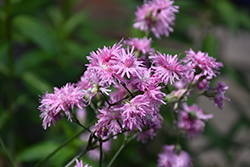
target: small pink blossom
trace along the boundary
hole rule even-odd
[[[229,101],[230,101],[230,99],[224,96],[224,94],[229,87],[223,82],[220,82],[218,85],[217,89],[216,87],[216,95],[214,97],[214,101],[216,106],[217,106],[221,109],[222,109],[223,103],[223,99],[225,99]]]
[[[88,166],[90,165],[86,164],[83,166],[83,164],[82,160],[80,161],[79,162],[77,158],[76,160],[76,165],[73,167],[91,167],[93,166]]]
[[[212,77],[216,76],[216,73],[220,73],[215,70],[219,70],[220,67],[223,67],[223,64],[220,62],[216,62],[216,59],[208,56],[208,53],[204,53],[200,51],[199,50],[196,54],[191,48],[189,51],[186,51],[186,55],[187,54],[183,61],[185,62],[194,69],[196,70],[196,73],[200,73],[203,75]],[[201,70],[201,72],[198,71]]]
[[[158,53],[148,57],[152,60],[153,67],[151,68],[155,70],[155,76],[159,77],[162,81],[163,82],[164,82],[166,86],[170,80],[170,84],[172,85],[175,80],[179,80],[184,76],[187,71],[191,71],[185,66],[181,65],[180,61],[179,63],[178,60],[178,55],[175,55],[173,58],[172,55],[167,54],[167,55],[157,52]]]
[[[145,144],[145,142],[146,144],[148,140],[152,140],[155,135],[156,137],[155,129],[151,128],[151,129],[144,131],[143,131],[138,135],[137,140],[138,141],[140,141]]]
[[[124,49],[122,48],[120,53],[115,56],[114,56],[113,60],[109,61],[113,64],[112,66],[112,70],[114,70],[116,74],[123,78],[125,76],[127,76],[127,78],[131,78],[131,75],[135,75],[139,77],[141,77],[140,76],[138,72],[139,71],[143,69],[144,69],[143,66],[142,62],[137,60],[137,59],[134,55],[134,50],[133,46],[131,50],[129,50],[129,47],[126,48],[128,49]]]
[[[97,136],[101,135],[102,136],[107,136],[111,134],[115,135],[120,133],[122,132],[121,127],[121,111],[117,110],[116,112],[114,109],[114,107],[109,107],[111,108],[105,107],[99,110],[99,112],[98,121],[95,126]]]
[[[182,150],[180,151],[176,150],[174,145],[166,145],[162,148],[164,149],[163,152],[158,155],[158,167],[191,167],[192,165],[189,154]]]
[[[181,110],[177,113],[179,113],[178,126],[183,132],[185,132],[191,137],[200,133],[203,131],[204,131],[205,123],[202,121],[205,120],[205,121],[212,118],[214,116],[211,114],[206,114],[208,115],[203,114],[203,112],[201,108],[194,104],[190,106],[188,106],[185,102],[182,107],[183,107],[183,110]]]
[[[112,64],[110,61],[113,58],[119,54],[122,46],[120,43],[123,41],[121,41],[117,44],[115,44],[111,47],[106,47],[105,45],[103,49],[98,48],[98,49],[95,53],[93,50],[90,54],[90,56],[87,56],[87,58],[90,62],[91,63],[87,65],[89,69],[95,69],[100,76],[102,76],[102,79],[108,81],[109,83],[110,84],[115,82],[113,78],[113,69],[111,68]]]
[[[72,121],[71,120],[71,115],[69,109],[73,110],[74,106],[76,106],[81,109],[82,109],[83,106],[86,106],[86,102],[84,99],[84,93],[79,87],[75,87],[73,84],[67,83],[66,85],[59,89],[55,87],[54,89],[54,93],[45,93],[40,101],[41,104],[38,109],[42,112],[40,116],[43,120],[43,125],[44,129],[51,125],[51,121],[53,124],[61,117],[58,115],[62,114],[61,111],[64,111],[65,115],[68,116],[68,120]]]
[[[161,35],[169,36],[169,32],[173,32],[173,28],[170,26],[174,25],[175,16],[174,13],[178,12],[178,6],[173,6],[173,1],[169,0],[153,0],[151,1],[145,1],[145,2],[141,7],[137,7],[137,11],[135,13],[136,17],[135,22],[133,26],[136,28],[146,32],[150,30],[152,31],[157,38],[160,38],[160,34]]]
[[[148,39],[145,37],[141,38],[129,38],[129,40],[124,41],[124,44],[127,44],[131,46],[134,46],[135,49],[142,52],[144,54],[148,53],[149,54],[154,52],[154,50],[155,49],[151,48],[151,40],[152,42],[151,38],[149,39]]]
[[[136,128],[142,131],[142,127],[144,127],[145,123],[146,113],[151,113],[152,111],[149,106],[149,101],[142,95],[137,95],[137,96],[133,98],[133,99],[126,103],[121,107],[116,109],[117,110],[121,110],[122,112],[121,118],[123,122],[122,125],[123,128],[127,128],[132,131]]]

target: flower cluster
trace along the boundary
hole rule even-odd
[[[178,6],[173,6],[174,1],[168,0],[154,0],[150,1],[146,1],[141,7],[138,7],[136,13],[135,12],[136,17],[134,25],[134,27],[143,31],[147,32],[152,31],[157,38],[160,38],[160,34],[161,35],[169,36],[169,32],[173,31],[172,25],[174,25],[175,15],[173,14],[178,12]]]
[[[209,86],[210,80],[217,76],[220,69],[224,65],[220,62],[216,62],[216,59],[201,51],[195,52],[191,49],[187,51],[185,57],[181,60],[179,54],[171,55],[156,51],[151,46],[152,39],[145,37],[141,38],[130,38],[127,40],[122,40],[112,46],[104,47],[91,52],[87,57],[89,63],[86,70],[80,78],[78,82],[73,84],[69,83],[59,89],[54,87],[54,93],[46,93],[41,97],[39,109],[41,112],[40,116],[43,120],[43,125],[44,129],[54,124],[62,117],[66,117],[69,121],[73,121],[82,126],[76,117],[73,110],[75,106],[80,110],[89,105],[94,108],[97,119],[93,128],[84,140],[89,142],[88,149],[91,150],[98,141],[103,147],[101,153],[105,150],[105,145],[109,145],[108,139],[113,138],[120,134],[124,133],[129,134],[138,133],[137,140],[144,143],[153,138],[164,120],[159,109],[163,105],[174,104],[173,111],[176,116],[176,126],[181,134],[193,137],[203,131],[205,126],[205,122],[214,116],[210,114],[205,115],[202,110],[195,104],[188,106],[185,102],[193,95],[197,95],[197,92],[214,100],[216,106],[222,109],[223,99],[230,100],[223,95],[228,88],[224,82],[219,83],[217,88]],[[147,1],[140,7],[136,11],[135,27],[147,32],[151,30],[158,39],[162,35],[167,35],[174,30],[169,26],[173,25],[175,17],[174,13],[178,12],[178,7],[173,5],[173,1],[169,0],[154,0]],[[187,167],[191,166],[189,155],[184,151],[176,149],[174,145],[169,146],[164,146],[164,152],[159,155],[158,166],[163,167]],[[92,157],[100,158],[100,151],[92,150]],[[76,167],[84,166],[77,159]],[[90,103],[98,101],[96,106]]]

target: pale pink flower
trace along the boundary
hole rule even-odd
[[[117,111],[121,110],[122,111],[121,120],[123,121],[122,123],[122,127],[125,128],[126,128],[132,131],[136,128],[142,131],[142,127],[144,127],[145,123],[146,114],[149,113],[153,112],[152,111],[149,106],[149,101],[142,95],[137,95],[137,96],[133,98],[133,99],[126,103],[121,107],[116,109]]]
[[[182,150],[176,150],[174,145],[166,145],[162,148],[164,149],[163,152],[158,155],[158,167],[191,167],[192,165],[191,160],[189,154]]]
[[[79,87],[75,87],[73,84],[67,83],[66,85],[59,89],[55,87],[54,89],[54,93],[45,93],[40,101],[41,104],[38,109],[42,112],[40,116],[43,120],[43,125],[44,129],[51,125],[51,121],[54,124],[58,119],[60,117],[59,114],[62,114],[61,111],[64,111],[65,115],[68,116],[68,120],[72,121],[71,119],[71,115],[69,110],[73,110],[74,106],[76,106],[81,109],[82,109],[83,106],[86,106],[86,102],[84,98],[84,93]]]
[[[88,165],[89,164],[86,164],[83,166],[82,158],[81,161],[78,161],[78,159],[76,159],[76,165],[73,167],[93,167]]]
[[[125,44],[127,44],[131,46],[134,46],[135,49],[142,52],[144,54],[148,53],[149,54],[154,52],[154,50],[155,49],[151,48],[151,40],[152,42],[151,38],[149,39],[148,39],[145,37],[141,38],[129,38],[129,40],[125,40],[124,43]]]
[[[138,141],[140,141],[145,144],[145,142],[146,144],[148,140],[152,140],[155,135],[156,137],[155,129],[151,128],[151,129],[144,131],[143,131],[138,135],[137,140]]]
[[[120,133],[122,132],[121,128],[121,124],[122,122],[120,116],[121,118],[121,111],[117,110],[116,112],[114,109],[114,107],[109,107],[109,109],[108,106],[99,110],[99,114],[98,118],[99,118],[95,126],[97,136],[101,135],[102,136],[108,136],[111,134],[115,135]]]
[[[196,73],[200,73],[203,75],[207,76],[212,77],[216,76],[216,73],[220,73],[215,70],[219,70],[220,67],[223,67],[223,64],[220,62],[216,62],[216,59],[208,56],[208,53],[204,53],[200,51],[199,50],[196,54],[191,48],[189,51],[186,51],[186,57],[182,60],[185,62],[194,69],[196,70]],[[198,71],[201,70],[201,72]]]
[[[113,69],[111,68],[112,64],[110,61],[113,58],[119,54],[122,46],[120,43],[123,41],[121,41],[117,44],[115,44],[111,47],[106,47],[105,45],[103,49],[98,48],[98,49],[95,53],[93,50],[90,54],[90,56],[87,56],[87,58],[90,62],[90,64],[86,65],[90,69],[95,69],[100,76],[102,76],[102,79],[108,81],[109,83],[110,84],[115,82],[113,78]]]
[[[173,6],[173,1],[169,0],[154,0],[150,1],[146,1],[141,7],[137,7],[137,11],[135,13],[136,17],[134,25],[133,24],[134,27],[146,32],[150,30],[152,31],[157,38],[160,38],[160,34],[161,35],[169,36],[169,32],[173,32],[173,28],[170,26],[174,25],[175,16],[174,13],[178,12],[178,6]]]
[[[184,77],[186,72],[191,70],[186,67],[186,66],[181,65],[181,62],[178,62],[178,55],[175,55],[173,58],[172,55],[167,54],[167,55],[157,52],[158,53],[148,57],[152,60],[153,67],[151,68],[155,70],[155,76],[159,77],[164,84],[167,85],[170,80],[170,84],[172,85],[175,80],[179,80],[183,77]]]
[[[190,106],[188,106],[185,102],[182,107],[183,107],[183,110],[179,110],[178,113],[179,113],[178,126],[181,130],[183,132],[187,133],[188,136],[192,137],[195,135],[199,134],[203,131],[204,131],[205,124],[204,121],[205,121],[212,118],[213,116],[214,115],[210,114],[205,115],[202,110],[201,108],[194,104]]]
[[[130,51],[128,46],[127,49],[125,49],[121,48],[121,52],[115,56],[114,57],[110,62],[114,65],[112,65],[112,70],[115,71],[116,74],[123,78],[126,74],[127,78],[131,78],[131,75],[135,75],[139,77],[140,77],[139,73],[137,72],[139,71],[143,69],[144,69],[143,66],[142,62],[137,60],[137,59],[134,55],[134,46]]]
[[[224,82],[220,82],[217,87],[216,90],[216,95],[214,97],[214,101],[216,106],[217,106],[221,109],[222,109],[223,103],[223,99],[225,99],[229,101],[230,101],[230,99],[224,96],[225,91],[229,88]]]

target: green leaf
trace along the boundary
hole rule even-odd
[[[246,28],[250,31],[250,18],[248,14],[241,12],[239,13],[238,14],[238,18],[242,26]]]
[[[70,17],[67,21],[64,26],[64,29],[65,33],[70,34],[79,26],[85,22],[86,22],[87,18],[86,13],[81,12],[76,14],[75,14]]]
[[[43,158],[49,154],[56,149],[59,145],[59,143],[55,143],[49,142],[45,141],[47,142],[40,143],[32,146],[22,151],[17,155],[16,160],[22,162],[29,162],[42,159]]]
[[[33,42],[43,49],[50,53],[54,54],[58,53],[58,49],[56,37],[52,30],[48,27],[42,22],[38,19],[34,17],[22,15],[14,18],[13,22],[13,26],[18,30],[20,31],[20,33],[28,38]]]
[[[44,92],[48,91],[51,92],[52,90],[52,86],[50,85],[45,81],[34,73],[32,72],[24,72],[21,77],[23,81],[27,83],[29,88],[29,86],[30,86],[40,92]]]
[[[45,63],[46,63],[50,60],[56,58],[47,52],[43,50],[37,49],[35,49],[30,51],[29,52],[22,55],[22,57],[16,61],[17,65],[16,66],[18,72],[20,73],[26,70],[36,70],[40,66]]]
[[[238,27],[239,27],[239,23],[238,12],[234,6],[230,1],[222,0],[214,0],[212,3],[212,4],[218,15],[222,20],[224,22],[229,26],[231,30],[235,32]]]

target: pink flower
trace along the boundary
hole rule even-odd
[[[152,38],[148,39],[145,37],[141,38],[129,38],[129,40],[124,41],[124,44],[127,44],[131,46],[134,46],[135,49],[140,51],[144,54],[149,53],[153,53],[154,51],[153,47],[152,49],[151,46],[151,39]]]
[[[158,167],[191,167],[192,165],[189,154],[182,150],[176,150],[174,145],[166,145],[162,148],[164,149],[163,152],[158,155]]]
[[[83,106],[86,106],[86,102],[83,97],[84,97],[84,92],[79,89],[79,87],[75,87],[75,86],[69,83],[68,82],[65,86],[59,89],[55,87],[54,89],[54,93],[45,93],[40,101],[41,104],[38,109],[42,112],[40,116],[43,120],[43,125],[44,129],[51,125],[51,121],[54,124],[60,117],[60,116],[62,109],[67,117],[68,115],[68,120],[72,121],[71,120],[71,115],[69,109],[73,110],[75,104],[78,108],[82,109]]]
[[[122,123],[122,127],[125,128],[126,128],[132,131],[136,128],[142,131],[142,127],[144,127],[145,123],[146,113],[150,113],[152,112],[149,106],[149,101],[142,95],[138,95],[135,97],[130,101],[124,104],[125,105],[121,107],[116,109],[116,111],[117,111],[121,110],[122,112],[121,118],[123,122]]]
[[[223,99],[227,99],[226,100],[230,101],[230,99],[224,96],[225,91],[229,88],[228,87],[224,82],[220,82],[218,85],[218,87],[216,89],[216,95],[214,97],[214,101],[216,106],[217,106],[221,109],[222,109],[223,103]]]
[[[121,111],[117,110],[116,112],[114,109],[114,107],[109,107],[111,108],[106,107],[99,110],[99,112],[98,121],[95,126],[97,136],[101,135],[102,136],[107,136],[111,134],[115,135],[122,132],[121,127]]]
[[[82,160],[80,161],[79,162],[77,158],[76,161],[76,165],[73,167],[83,167],[83,163]],[[93,166],[89,166],[88,164],[85,164],[84,167],[91,167]]]
[[[147,143],[147,142],[150,138],[152,140],[155,135],[156,137],[155,129],[152,128],[146,131],[142,131],[139,135],[138,134],[137,141],[141,141],[143,143]]]
[[[219,70],[220,67],[223,67],[223,65],[221,62],[217,62],[215,61],[216,59],[208,56],[208,53],[204,53],[200,51],[199,50],[196,54],[191,48],[189,51],[186,51],[187,54],[185,58],[184,57],[184,62],[188,63],[188,65],[192,67],[194,69],[196,69],[196,73],[200,73],[203,75],[212,77],[217,75],[216,74],[216,73],[220,73],[215,70]],[[198,71],[201,70],[201,72]]]
[[[205,121],[212,118],[214,116],[211,114],[206,114],[208,115],[203,114],[203,112],[201,108],[194,104],[190,106],[188,106],[185,102],[183,105],[183,110],[181,110],[179,111],[178,128],[179,128],[184,132],[185,132],[191,137],[200,133],[204,130],[205,124],[202,120],[206,120]]]
[[[105,45],[103,49],[98,48],[98,51],[94,52],[93,50],[90,54],[90,56],[87,56],[87,58],[90,62],[91,63],[87,65],[89,69],[95,69],[100,76],[102,76],[102,79],[108,81],[109,83],[110,84],[115,82],[113,78],[113,69],[111,68],[112,64],[110,61],[113,58],[119,54],[122,46],[120,41],[118,44],[115,44],[111,47],[106,47]]]
[[[143,65],[141,61],[138,61],[136,57],[134,55],[134,48],[131,49],[131,51],[129,51],[129,47],[127,47],[127,50],[126,50],[122,48],[120,53],[115,56],[114,56],[113,60],[109,61],[113,64],[112,66],[112,70],[114,70],[116,74],[123,78],[126,74],[127,78],[129,78],[132,76],[130,75],[135,75],[139,77],[140,77],[139,73],[137,72],[143,69]]]
[[[160,34],[161,35],[169,36],[169,32],[173,32],[173,28],[171,27],[174,23],[175,17],[174,13],[178,12],[178,6],[172,6],[173,2],[174,1],[168,0],[154,0],[150,1],[146,1],[142,6],[141,8],[137,7],[137,11],[135,13],[136,17],[134,25],[133,24],[134,27],[146,32],[150,30],[152,31],[157,38],[160,38]]]
[[[187,71],[191,71],[185,66],[181,65],[180,61],[179,63],[178,60],[178,55],[175,55],[173,58],[172,55],[167,54],[167,55],[157,52],[158,53],[148,57],[152,60],[152,61],[153,66],[152,67],[155,71],[155,76],[159,77],[163,83],[164,82],[166,86],[170,80],[171,86],[175,80],[179,80],[184,76]]]

